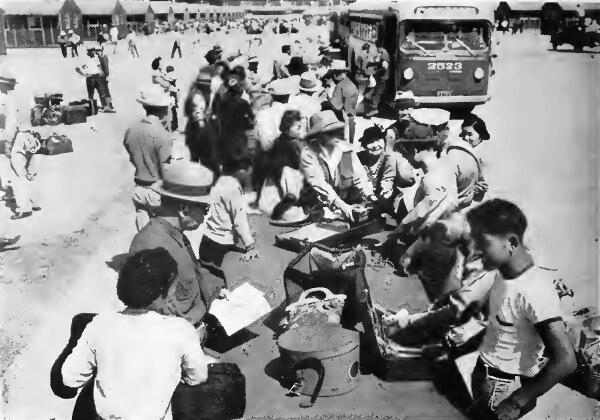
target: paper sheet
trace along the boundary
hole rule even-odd
[[[228,299],[215,300],[212,304],[209,313],[215,316],[219,321],[229,336],[249,325],[261,317],[269,313],[271,308],[263,293],[246,282],[237,288],[229,294]]]

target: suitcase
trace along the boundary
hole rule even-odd
[[[38,153],[48,155],[56,155],[65,153],[69,153],[73,152],[73,148],[71,140],[67,136],[54,134],[48,138],[43,140],[42,146]]]
[[[90,116],[97,115],[98,111],[98,107],[96,99],[91,100],[87,99],[82,99],[82,100],[70,102],[68,106],[86,106],[87,110],[87,114],[88,118]]]
[[[87,107],[82,105],[78,105],[76,106],[67,106],[63,108],[62,119],[64,124],[69,125],[87,122],[87,116],[88,114]]]
[[[0,77],[0,92],[5,94],[15,89],[16,81],[14,78],[9,78],[1,76]]]

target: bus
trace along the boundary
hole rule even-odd
[[[476,105],[489,101],[488,86],[492,63],[492,36],[495,4],[489,2],[469,3],[459,1],[442,5],[423,2],[387,0],[357,0],[345,13],[341,12],[337,26],[337,37],[341,38],[347,53],[348,64],[352,74],[356,74],[358,58],[365,44],[369,44],[373,52],[378,45],[386,49],[390,57],[388,82],[385,100],[394,108],[401,108],[405,97],[413,98],[415,107],[435,107],[456,110],[470,110]]]

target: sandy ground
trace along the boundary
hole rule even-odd
[[[39,175],[34,189],[43,210],[27,220],[9,221],[10,209],[0,208],[1,234],[22,234],[18,249],[0,254],[0,304],[4,315],[0,323],[0,373],[2,377],[2,413],[6,419],[69,419],[73,402],[61,400],[50,393],[49,368],[67,340],[71,317],[76,313],[117,310],[122,307],[115,294],[116,273],[112,268],[114,259],[126,251],[135,232],[133,207],[130,201],[132,170],[121,143],[125,128],[142,115],[142,109],[134,100],[137,88],[150,83],[150,62],[157,54],[167,58],[171,47],[163,38],[140,46],[141,60],[130,59],[123,44],[117,56],[111,56],[111,89],[118,114],[93,116],[86,125],[60,126],[53,129],[73,139],[75,153],[51,157],[39,156],[34,164]],[[488,163],[486,172],[492,195],[508,198],[521,205],[529,218],[530,228],[527,239],[540,264],[560,268],[576,293],[578,305],[597,303],[597,183],[599,58],[590,53],[578,54],[548,51],[548,39],[528,34],[518,37],[502,36],[491,87],[492,100],[475,111],[486,120],[493,139],[481,146]],[[249,329],[258,336],[224,354],[222,359],[238,362],[248,381],[247,417],[289,418],[303,416],[319,417],[337,415],[409,419],[461,419],[461,414],[435,392],[430,382],[407,382],[385,383],[371,376],[362,376],[358,389],[344,396],[320,399],[312,409],[298,409],[299,400],[285,397],[285,390],[263,370],[278,355],[271,331],[259,321]],[[75,61],[61,59],[59,50],[11,50],[2,62],[21,82],[13,94],[25,122],[34,92],[56,87],[71,101],[87,96],[83,80],[74,70]],[[294,254],[272,247],[275,230],[260,217],[252,216],[263,258],[247,265],[238,261],[238,255],[227,256],[225,270],[233,287],[247,280],[264,292],[274,308],[284,300],[282,273]],[[588,419],[600,417],[596,402],[558,386],[540,400],[530,419],[553,418]],[[184,44],[184,60],[172,59],[184,93],[211,41],[205,39],[197,54],[190,54],[191,42]],[[261,67],[278,50],[282,40],[270,39],[260,49]],[[220,37],[226,51],[235,41],[235,37]],[[194,233],[191,238],[196,244],[200,234]],[[361,120],[359,131],[367,125]]]

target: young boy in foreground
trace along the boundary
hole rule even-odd
[[[495,199],[486,202],[470,211],[467,216],[476,246],[483,254],[484,263],[491,268],[498,268],[498,273],[489,295],[489,324],[479,351],[479,358],[472,375],[472,389],[475,402],[470,408],[472,417],[479,419],[518,419],[535,407],[537,398],[542,395],[576,369],[576,359],[562,320],[559,299],[552,282],[552,272],[536,266],[533,257],[523,243],[523,235],[527,227],[526,217],[516,205],[501,199]],[[544,356],[548,358],[544,364]]]

